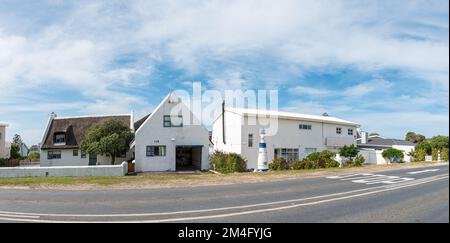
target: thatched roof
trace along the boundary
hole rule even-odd
[[[45,140],[42,146],[43,149],[61,148],[68,149],[74,149],[79,148],[81,142],[84,138],[87,130],[96,124],[102,121],[115,119],[123,122],[130,126],[131,115],[113,115],[111,116],[100,116],[84,117],[62,118],[55,118],[51,123],[47,134],[46,135]],[[65,133],[65,145],[54,145],[53,141],[55,133],[61,133]]]

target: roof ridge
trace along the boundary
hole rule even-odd
[[[75,116],[59,117],[55,117],[54,120],[71,119],[91,118],[111,117],[118,116],[131,116],[131,114],[111,114],[107,115],[87,115]]]

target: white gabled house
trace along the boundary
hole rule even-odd
[[[89,116],[67,117],[57,117],[55,113],[51,113],[49,118],[48,123],[41,142],[40,166],[75,166],[98,165],[111,165],[110,157],[93,154],[85,154],[80,149],[80,145],[85,136],[87,130],[99,122],[107,120],[119,120],[130,126],[130,130],[134,131],[133,114]],[[117,157],[114,163],[119,164],[126,160],[131,159],[131,153],[127,151],[127,153]]]
[[[136,123],[135,141],[132,145],[132,151],[134,151],[135,163],[135,172],[160,171],[197,170],[209,170],[209,149],[210,145],[209,132],[193,114],[185,104],[175,94],[171,93],[164,98],[164,99],[153,112]]]
[[[300,160],[313,152],[325,150],[330,150],[336,152],[345,145],[356,145],[357,128],[361,126],[356,123],[333,117],[326,115],[322,116],[293,113],[277,111],[233,108],[226,108],[224,107],[221,114],[214,121],[212,127],[212,142],[214,145],[214,150],[226,152],[232,152],[240,154],[248,160],[247,165],[248,169],[255,169],[257,165],[260,135],[260,130],[264,128],[263,124],[271,124],[270,133],[266,137],[267,151],[270,164],[274,158],[282,157],[289,161],[293,161]]]

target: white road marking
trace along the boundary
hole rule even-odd
[[[37,219],[41,217],[39,216],[30,215],[26,215],[10,214],[6,214],[0,213],[0,217],[6,217],[21,218],[32,218]]]
[[[425,170],[411,172],[406,173],[408,174],[419,174],[423,173],[432,172],[438,171],[441,169],[429,169]]]
[[[389,185],[375,188],[385,188],[383,189],[358,194],[328,199],[312,202],[279,207],[266,209],[252,210],[248,211],[225,214],[192,217],[178,218],[167,219],[151,220],[117,221],[71,221],[53,220],[31,219],[18,219],[4,218],[0,217],[0,220],[13,221],[35,222],[48,223],[154,223],[169,222],[186,221],[206,219],[222,218],[226,217],[237,216],[281,210],[294,208],[303,206],[314,205],[330,202],[353,198],[374,194],[387,191],[397,190],[403,188],[429,183],[435,181],[449,178],[448,174],[441,176],[436,176],[428,178],[424,178],[416,181],[401,185],[393,186]]]
[[[398,176],[391,176],[378,174],[364,173],[360,173],[362,174],[357,174],[338,176],[326,177],[329,179],[338,179],[342,181],[350,181],[354,183],[365,184],[369,185],[378,184],[392,184],[409,181],[414,180],[416,179],[412,178],[408,178],[406,177],[402,178]]]

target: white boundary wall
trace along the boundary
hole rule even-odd
[[[128,166],[127,162],[124,162],[120,165],[112,165],[90,166],[63,166],[41,167],[16,167],[0,168],[0,178],[9,178],[32,177],[54,177],[77,176],[123,176],[127,174],[128,170]]]

